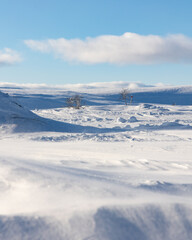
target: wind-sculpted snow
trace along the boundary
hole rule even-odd
[[[91,127],[87,126],[87,127],[73,124],[65,123],[54,120],[43,118],[35,114],[19,103],[18,103],[16,99],[0,92],[0,130],[4,132],[8,131],[9,132],[13,132],[17,133],[22,132],[40,132],[45,131],[50,132],[48,131],[57,132],[89,132],[87,133],[94,132],[108,132],[113,131],[115,130],[109,129],[100,129],[95,127]]]
[[[87,105],[77,109],[62,106],[67,96],[81,88],[81,94],[85,93],[86,86],[81,86],[73,91],[68,85],[68,93],[61,88],[53,89],[44,86],[33,88],[20,87],[13,89],[8,86],[7,90],[13,97],[0,92],[0,240],[64,240],[191,240],[192,232],[192,207],[191,203],[192,193],[192,106],[187,103],[189,98],[185,99],[186,105],[153,104],[156,95],[153,87],[136,86],[132,88],[144,97],[142,102],[125,105],[118,97],[115,89],[108,89],[108,95],[101,93],[97,86],[93,85],[88,88],[84,99]],[[191,94],[190,88],[179,87],[172,92],[179,95]],[[144,102],[150,98],[149,91],[153,91],[151,102]],[[94,91],[98,89],[98,94],[88,91]],[[172,94],[169,87],[167,93]]]
[[[101,142],[87,141],[43,142],[31,141],[30,137],[38,134],[27,135],[23,138],[15,135],[11,138],[5,136],[0,142],[1,148],[0,167],[0,210],[1,214],[0,221],[0,231],[2,239],[40,239],[44,240],[59,239],[67,239],[71,240],[84,239],[106,240],[111,239],[149,239],[156,240],[164,238],[170,240],[190,239],[192,232],[191,198],[192,194],[192,184],[191,173],[192,169],[191,154],[191,143],[188,139],[191,134],[181,133],[182,141],[178,139],[170,132],[163,132],[146,136],[135,132],[135,138],[143,136],[143,142],[132,140],[121,142]],[[156,141],[150,140],[156,137]]]
[[[130,139],[131,132],[142,131],[184,130],[192,130],[192,106],[186,106],[183,107],[179,106],[161,105],[149,104],[135,104],[128,106],[118,106],[108,105],[107,107],[99,106],[88,106],[78,110],[69,108],[62,108],[42,110],[33,111],[37,114],[43,117],[71,124],[73,124],[85,127],[85,131],[81,136],[77,134],[77,139],[82,140],[90,139],[102,141],[102,140],[115,141],[122,141]],[[92,127],[97,127],[94,132],[86,130],[87,126]],[[63,140],[70,139],[70,137],[63,136]],[[55,139],[53,136],[52,140],[57,139],[61,141],[62,137],[60,139],[56,137]],[[75,137],[71,135],[72,140]],[[48,140],[46,137],[43,139]]]
[[[59,228],[58,224],[55,223],[50,221],[50,219],[40,217],[30,216],[0,216],[0,239],[9,240],[17,240],[21,239],[34,240],[50,240],[54,239],[63,240],[63,236],[64,237]]]
[[[0,217],[0,227],[1,229],[0,238],[6,240],[16,240],[20,239],[35,240],[50,240],[54,239],[61,240],[75,240],[79,239],[86,240],[126,240],[124,239],[133,240],[160,240],[164,239],[169,240],[191,240],[192,225],[190,212],[192,211],[191,207],[184,207],[180,204],[171,204],[167,206],[164,206],[152,204],[144,205],[145,206],[138,205],[126,206],[106,207],[99,208],[95,213],[89,212],[88,214],[84,215],[77,213],[68,219],[64,219],[62,223],[53,217],[52,219],[46,217],[18,216],[17,217],[11,216],[7,217],[3,216]]]
[[[177,110],[178,107],[158,106],[149,104],[133,105],[128,108],[125,106],[113,106],[109,105],[106,107],[87,107],[81,110],[65,108],[46,110],[40,110],[32,112],[18,103],[16,99],[5,94],[1,93],[0,97],[1,101],[0,108],[1,131],[24,132],[54,132],[89,133],[93,133],[100,134],[98,133],[122,132],[139,130],[140,131],[145,130],[185,129],[192,129],[191,122],[182,124],[183,118],[172,121],[169,119],[162,121],[158,119],[160,115],[184,115],[184,109]],[[144,125],[141,116],[149,115],[155,117],[153,122],[149,121]],[[185,114],[192,114],[192,111],[190,107],[185,107]]]
[[[162,192],[176,195],[178,194],[179,196],[182,192],[182,195],[191,195],[192,193],[192,184],[173,184],[168,182],[164,182],[156,181],[155,182],[151,181],[146,181],[146,182],[142,184],[139,186],[138,187],[149,190],[158,192]]]
[[[117,240],[115,239],[123,240],[127,239],[134,240],[160,240],[164,239],[169,240],[180,240],[184,239],[188,240],[191,239],[190,234],[192,230],[192,226],[191,217],[189,213],[191,209],[185,208],[179,204],[166,207],[168,206],[149,205],[141,207],[142,206],[134,206],[127,208],[121,209],[100,209],[95,216],[96,226],[95,228],[96,232],[96,238],[92,239],[111,240]],[[172,219],[169,219],[171,215]]]

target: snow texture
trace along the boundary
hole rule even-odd
[[[159,86],[146,86],[139,84],[117,83],[103,83],[84,85],[52,86],[40,85],[13,85],[6,83],[1,83],[0,102],[0,240],[53,240],[128,240],[191,240],[192,232],[192,174],[192,86],[179,86],[175,87]],[[79,109],[70,108],[65,105],[66,98],[78,93],[83,97],[83,106]],[[128,88],[133,96],[133,102],[125,106],[119,95],[121,88]]]

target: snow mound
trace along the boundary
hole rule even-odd
[[[117,122],[123,123],[127,122],[127,120],[121,117],[120,116],[117,120]]]
[[[128,122],[133,123],[134,122],[138,122],[137,118],[135,116],[131,116],[128,121]]]
[[[134,116],[132,116],[128,119],[127,119],[120,117],[117,119],[117,122],[122,123],[126,123],[127,122],[131,123],[138,122],[137,118]]]

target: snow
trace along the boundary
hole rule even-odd
[[[123,240],[127,239],[136,240],[191,240],[192,230],[192,207],[191,203],[192,191],[192,107],[189,102],[192,97],[192,87],[188,86],[145,86],[141,84],[130,84],[129,83],[98,83],[87,85],[83,84],[63,86],[31,85],[17,85],[1,83],[0,102],[0,239],[7,240],[16,240],[20,239],[37,240],[67,239],[72,240]],[[65,107],[65,99],[75,93],[82,94],[84,106],[79,109]],[[118,96],[122,87],[132,89],[134,102],[125,106]],[[177,105],[169,103],[177,96]]]

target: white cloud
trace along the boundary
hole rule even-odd
[[[53,53],[57,57],[61,58],[66,61],[72,61],[92,64],[101,63],[124,64],[152,64],[168,62],[170,63],[187,62],[192,62],[192,39],[182,35],[169,35],[165,37],[154,35],[149,35],[145,36],[133,33],[126,33],[120,36],[108,35],[99,36],[95,38],[86,38],[85,40],[75,39],[68,40],[63,38],[57,39],[50,39],[42,41],[26,40],[25,44],[32,49],[45,53]]]
[[[18,53],[15,51],[9,48],[5,48],[2,50],[0,50],[0,66],[5,65],[10,65],[20,62],[22,60],[19,54],[20,53]]]

